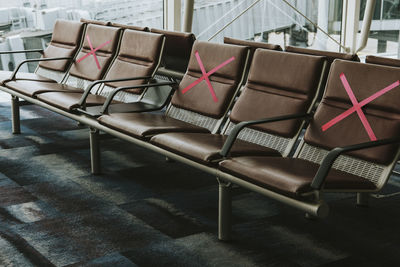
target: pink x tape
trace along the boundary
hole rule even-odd
[[[108,41],[102,44],[95,49],[94,50],[92,44],[88,35],[86,37],[91,51],[84,56],[77,60],[77,63],[81,62],[83,60],[91,55],[93,55],[94,58],[98,69],[99,69],[100,71],[101,67],[98,60],[96,55],[95,52],[111,42],[111,40]]]
[[[377,139],[372,129],[361,108],[370,102],[386,93],[400,85],[399,80],[379,91],[367,98],[360,102],[358,102],[344,74],[345,73],[340,73],[340,78],[349,97],[354,107],[352,107],[322,126],[322,131],[325,131],[335,124],[342,120],[354,112],[356,112],[360,119],[371,141],[375,141]]]
[[[202,81],[205,80],[209,88],[211,94],[215,103],[219,100],[218,99],[213,88],[211,83],[209,79],[209,75],[210,76],[218,70],[231,62],[235,59],[235,57],[231,57],[231,58],[225,61],[208,72],[206,72],[206,71],[199,55],[198,51],[196,51],[195,54],[197,60],[201,70],[203,76],[201,77],[185,88],[182,91],[183,94],[198,84]]]

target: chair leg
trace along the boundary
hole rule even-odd
[[[218,239],[222,241],[227,241],[231,239],[232,212],[232,200],[231,183],[227,183],[220,180],[218,180],[219,184],[219,201],[218,234]]]
[[[165,160],[167,163],[173,163],[176,162],[172,159],[168,157],[166,157]]]
[[[20,116],[19,101],[18,97],[14,96],[12,96],[11,100],[11,104],[12,110],[11,108],[12,118],[12,133],[15,134],[19,134],[21,133],[20,126]]]
[[[369,196],[370,194],[365,192],[359,193],[357,193],[357,206],[360,207],[368,207],[369,205]]]
[[[100,148],[99,131],[98,129],[90,128],[90,144],[91,164],[91,170],[92,174],[100,174],[101,170],[101,161]]]

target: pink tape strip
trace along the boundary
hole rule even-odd
[[[208,72],[206,72],[204,65],[202,62],[200,57],[198,51],[196,51],[195,54],[197,60],[203,75],[203,76],[198,79],[194,82],[182,90],[183,94],[198,84],[202,81],[205,80],[209,88],[211,94],[215,103],[219,100],[218,99],[210,81],[208,77],[210,76],[218,70],[231,62],[235,59],[235,57],[231,57],[231,58],[225,61]]]
[[[368,134],[369,138],[373,141],[377,140],[377,139],[372,129],[361,108],[370,102],[384,94],[400,85],[400,81],[399,80],[381,90],[360,102],[358,102],[344,74],[345,73],[341,73],[340,78],[349,97],[354,107],[352,107],[322,126],[322,131],[325,131],[338,122],[342,120],[354,112],[358,112],[357,113],[362,123]]]
[[[83,60],[91,55],[93,55],[98,69],[99,69],[100,71],[101,67],[99,63],[98,59],[95,53],[95,52],[111,42],[111,40],[108,41],[102,44],[95,49],[94,50],[92,44],[88,35],[86,37],[91,51],[84,56],[77,60],[77,63],[81,62]]]

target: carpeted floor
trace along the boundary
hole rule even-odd
[[[332,212],[326,220],[307,221],[302,213],[259,195],[239,188],[234,191],[234,240],[230,242],[217,241],[217,184],[215,178],[180,163],[169,163],[161,156],[117,139],[109,139],[102,142],[103,175],[95,176],[90,174],[88,130],[72,121],[35,106],[22,107],[22,135],[11,135],[10,111],[9,102],[0,102],[0,266],[278,266],[398,266],[400,261],[400,196],[372,199],[370,208],[355,208],[355,195],[327,195]],[[384,193],[400,192],[400,178],[393,177]]]

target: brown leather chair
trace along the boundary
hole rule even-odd
[[[124,29],[128,29],[132,30],[141,31],[149,32],[151,30],[147,27],[138,26],[132,25],[128,25],[117,23],[112,22],[111,21],[110,26],[117,27]]]
[[[76,56],[67,76],[62,84],[34,81],[21,81],[23,80],[12,81],[5,83],[6,87],[29,97],[37,97],[37,95],[46,92],[61,92],[65,91],[72,92],[82,92],[85,87],[91,82],[103,78],[109,67],[114,57],[118,46],[121,29],[117,28],[93,24],[88,24],[84,35],[85,39]],[[90,39],[94,49],[95,48],[109,41],[111,41],[100,49],[96,51],[96,56],[101,67],[102,68],[98,69],[93,55],[91,55],[80,62],[76,61],[91,52],[87,37],[87,35]]]
[[[81,101],[84,94],[82,91],[74,92],[51,92],[41,93],[37,95],[38,99],[44,102],[57,107],[66,111],[71,111],[77,108],[83,107],[100,106],[105,102],[107,96],[117,87],[132,86],[145,84],[154,76],[160,61],[164,40],[164,35],[134,30],[125,30],[122,37],[120,47],[117,55],[110,67],[101,83],[103,86],[96,88],[86,89],[85,101]],[[128,89],[122,92],[114,99],[120,102],[128,102],[135,101],[142,95],[145,88]]]
[[[366,57],[366,63],[382,65],[396,67],[400,67],[400,59],[395,59],[382,57],[374,56],[369,55],[369,56]]]
[[[54,25],[52,38],[47,48],[42,53],[41,59],[47,59],[61,57],[69,57],[73,58],[78,50],[81,43],[83,30],[84,30],[84,24],[76,21],[61,20],[57,20]],[[27,80],[53,82],[61,82],[65,75],[71,64],[72,60],[57,60],[53,61],[40,61],[35,73],[29,73],[17,72],[17,75],[13,78],[16,80]],[[5,82],[10,81],[13,72],[9,71],[0,71],[0,83],[2,84]],[[20,64],[26,64],[35,60],[29,60],[26,62]],[[14,53],[16,51],[9,51],[10,53]]]
[[[326,91],[322,100],[306,131],[305,136],[298,148],[293,158],[263,157],[244,156],[227,159],[219,163],[220,171],[217,176],[225,182],[233,182],[303,210],[315,216],[326,216],[328,212],[327,204],[320,198],[320,192],[358,192],[358,204],[366,204],[367,192],[378,192],[386,183],[399,154],[400,116],[400,109],[399,105],[400,93],[399,83],[400,69],[391,67],[338,60],[334,60],[330,71]],[[389,91],[363,106],[362,111],[365,115],[378,141],[371,141],[358,115],[355,111],[325,131],[321,127],[353,106],[340,78],[343,73],[359,103],[382,89],[391,85],[393,89]],[[221,211],[222,216],[227,215],[221,221],[227,221],[229,226],[229,210]],[[221,188],[221,195],[229,194],[229,188]],[[223,229],[223,233],[228,234],[230,229]],[[220,205],[228,207],[229,202]]]
[[[178,80],[182,79],[185,72],[186,72],[195,38],[194,34],[190,33],[171,31],[156,29],[152,28],[151,32],[155,33],[162,34],[166,37],[164,52],[162,59],[161,66],[157,74],[159,78],[169,79],[170,76]]]
[[[247,62],[248,49],[244,47],[195,41],[187,70],[179,86],[178,90],[174,93],[171,103],[167,109],[166,113],[162,115],[147,113],[110,113],[97,118],[100,123],[111,128],[140,139],[147,139],[156,134],[167,132],[215,132],[220,126],[243,80],[243,71],[246,66]],[[218,102],[214,102],[207,84],[204,80],[183,95],[182,90],[203,76],[198,63],[195,57],[195,52],[198,52],[206,70],[209,71],[228,59],[235,56],[235,59],[228,64],[216,71],[209,79],[213,87],[218,98]]]
[[[254,54],[255,50],[259,48],[264,49],[271,50],[282,51],[282,47],[276,44],[273,44],[261,42],[252,41],[237,39],[229,37],[224,37],[224,43],[229,44],[244,46],[246,46],[250,48],[249,62],[251,62]]]
[[[270,117],[302,114],[303,118],[251,127],[242,132],[230,152],[230,156],[251,155],[257,155],[286,156],[292,149],[303,125],[304,119],[313,106],[320,85],[320,81],[323,76],[325,61],[324,57],[295,54],[261,49],[256,49],[246,85],[234,106],[229,116],[229,120],[221,134],[197,133],[168,133],[155,135],[150,142],[165,149],[191,159],[202,164],[214,165],[224,157],[219,153],[230,132],[234,126],[244,121]]]
[[[82,18],[81,17],[80,22],[87,24],[92,24],[104,26],[110,26],[112,22],[106,21],[95,20]]]
[[[251,66],[252,60],[255,52],[257,48],[271,50],[282,51],[282,50],[281,46],[274,44],[265,43],[261,42],[250,41],[237,39],[228,37],[224,37],[224,43],[229,44],[244,46],[248,47],[250,52],[249,53],[249,62],[248,67],[246,71],[246,75],[245,78],[247,81],[247,75],[249,70]]]
[[[335,52],[319,50],[306,48],[290,46],[286,46],[285,49],[286,52],[304,54],[320,56],[322,56],[326,57],[327,61],[327,68],[328,70],[322,82],[323,84],[323,88],[325,88],[327,80],[327,76],[329,72],[331,65],[335,59],[339,59],[344,60],[359,62],[360,61],[359,57],[355,54],[351,54],[345,53]],[[316,103],[316,107],[318,105],[319,101],[322,97],[324,90],[321,90]]]

